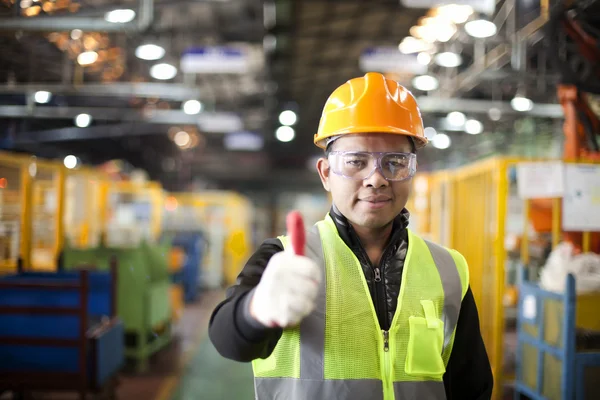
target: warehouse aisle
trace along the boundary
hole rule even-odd
[[[210,315],[215,306],[224,298],[224,292],[220,291],[203,293],[200,303],[187,306],[178,327],[178,336],[180,341],[176,367],[167,367],[174,363],[159,359],[154,365],[155,374],[160,375],[160,385],[151,396],[143,397],[137,387],[125,384],[119,398],[127,399],[132,398],[153,398],[157,400],[220,400],[229,399],[244,400],[253,398],[253,385],[251,365],[230,361],[221,357],[214,348],[209,340],[207,331]],[[143,389],[148,390],[150,385],[146,384]],[[157,369],[163,369],[160,373]]]
[[[227,399],[250,400],[254,398],[252,371],[251,364],[238,363],[224,359],[219,355],[206,337],[202,343],[199,350],[193,358],[180,382],[178,389],[171,400],[194,400],[198,399],[209,400],[223,400]]]

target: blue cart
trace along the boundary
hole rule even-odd
[[[11,391],[21,396],[30,391],[76,391],[83,400],[87,393],[93,393],[102,398],[116,398],[117,375],[124,362],[124,325],[116,316],[116,267],[109,272],[82,271],[65,273],[23,273],[2,277],[0,281],[0,392]]]
[[[576,319],[577,306],[576,283],[573,275],[568,275],[564,293],[556,293],[541,289],[535,283],[527,282],[524,272],[519,294],[517,361],[515,399],[521,398],[559,400],[583,400],[600,399],[600,344],[598,340],[600,332],[588,332],[584,335],[578,334]],[[596,297],[600,309],[600,296]]]
[[[195,301],[199,294],[199,284],[204,246],[204,236],[203,232],[197,231],[181,232],[176,233],[172,243],[173,247],[181,247],[184,251],[186,256],[184,264],[180,272],[173,277],[173,283],[182,285],[184,292],[184,298],[186,303],[191,303]]]

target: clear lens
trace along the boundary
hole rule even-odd
[[[344,177],[355,180],[363,180],[372,176],[376,169],[388,180],[393,181],[401,181],[413,177],[416,170],[416,155],[411,153],[380,153],[358,152],[332,152],[329,157],[330,164],[333,172]]]

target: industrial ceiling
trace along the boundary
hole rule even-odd
[[[170,190],[188,189],[191,183],[226,188],[310,187],[318,184],[315,173],[307,167],[319,153],[312,143],[322,107],[329,93],[346,80],[364,74],[363,56],[368,49],[397,49],[431,13],[428,8],[413,8],[398,0],[343,1],[339,0],[149,0],[129,1],[97,0],[0,0],[0,146],[7,149],[60,158],[72,153],[90,165],[118,158],[146,171]],[[468,20],[479,18],[494,22],[498,33],[488,38],[475,38],[465,32],[465,21],[456,24],[448,38],[434,42],[428,56],[449,52],[461,55],[461,64],[455,67],[441,66],[429,59],[422,72],[437,79],[436,89],[418,90],[413,79],[416,74],[401,65],[386,72],[407,86],[419,98],[426,126],[447,132],[453,143],[449,149],[430,147],[420,154],[422,168],[446,167],[493,153],[505,153],[540,142],[533,131],[542,129],[560,134],[561,105],[556,102],[556,85],[562,77],[556,63],[558,46],[568,55],[568,44],[544,34],[555,6],[552,1],[500,0],[490,14],[470,12]],[[225,63],[220,70],[204,72],[186,66],[184,58],[210,46],[224,46],[244,54],[244,66],[232,71]],[[472,135],[445,127],[446,115],[455,110],[481,122],[484,134]],[[297,116],[294,139],[288,142],[277,141],[278,117],[283,110],[293,110]],[[139,58],[140,45],[158,45],[166,52],[157,61]],[[526,112],[514,110],[509,101],[524,92],[536,105]],[[582,12],[598,2],[583,2],[577,16],[593,26],[596,20]],[[176,66],[175,72],[165,68],[151,72],[156,63]],[[232,148],[233,140],[241,140],[253,149]],[[156,79],[157,73],[175,75]],[[136,11],[131,16],[122,10]],[[534,121],[532,127],[522,120]]]

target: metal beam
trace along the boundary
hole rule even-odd
[[[106,21],[102,18],[80,17],[76,16],[58,17],[54,16],[42,17],[17,17],[0,19],[0,30],[9,31],[21,30],[28,31],[69,31],[75,29],[79,29],[87,31],[124,32],[142,32],[149,28],[154,19],[154,0],[140,0],[137,15],[137,19],[128,23],[113,23]]]
[[[4,93],[17,94],[26,94],[38,91],[47,91],[55,94],[93,96],[123,97],[127,98],[136,97],[157,97],[161,99],[179,101],[184,101],[192,99],[198,99],[202,96],[200,88],[187,86],[178,84],[158,83],[132,83],[120,82],[116,83],[73,85],[37,83],[21,84],[13,84],[0,86],[0,94]]]
[[[98,139],[131,136],[138,136],[166,134],[168,130],[164,126],[146,123],[125,123],[123,124],[97,125],[84,128],[72,127],[30,132],[23,132],[16,134],[12,142],[16,146],[34,143],[44,143],[68,141]]]
[[[527,112],[520,112],[513,109],[508,102],[502,102],[487,100],[480,100],[453,98],[454,99],[437,98],[422,96],[417,99],[417,103],[422,113],[446,112],[459,111],[470,114],[475,114],[488,113],[490,109],[495,108],[499,109],[503,115],[522,115],[560,119],[564,117],[563,111],[560,104],[535,104],[532,110]]]
[[[483,72],[490,68],[500,68],[511,62],[511,50],[518,44],[524,46],[533,42],[539,41],[539,35],[536,34],[542,30],[548,20],[547,13],[543,12],[541,16],[537,18],[524,27],[513,33],[514,26],[508,27],[508,33],[510,44],[501,44],[495,47],[480,58],[472,65],[453,79],[450,85],[443,85],[441,93],[448,97],[454,97],[457,93],[471,89],[477,85]],[[509,14],[515,12],[513,0]],[[510,14],[505,17],[510,18]]]
[[[63,119],[73,119],[80,114],[90,114],[93,120],[106,121],[133,122],[145,122],[153,124],[176,125],[196,125],[205,132],[220,133],[234,132],[243,129],[243,124],[240,118],[234,113],[222,112],[203,112],[198,115],[188,115],[179,110],[156,110],[146,113],[141,110],[118,108],[84,107],[34,107],[30,108],[26,106],[0,106],[0,117],[11,118]]]

